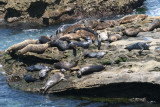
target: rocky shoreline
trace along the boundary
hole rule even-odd
[[[10,0],[0,0],[0,18],[5,19],[8,25],[12,27],[21,25],[22,27],[26,28],[25,25],[29,25],[32,27],[36,27],[36,25],[38,26],[60,24],[58,23],[74,20],[79,20],[83,18],[91,18],[95,17],[97,18],[110,16],[112,15],[127,14],[131,12],[136,8],[141,6],[145,0],[117,0],[97,0],[86,0],[88,1],[80,0],[60,0],[62,1],[54,0],[34,0],[26,1],[28,0],[23,1],[15,0],[14,1]]]
[[[49,93],[60,94],[83,95],[94,96],[110,98],[145,98],[149,100],[159,101],[159,96],[158,91],[160,87],[160,70],[159,66],[160,66],[159,60],[160,62],[159,49],[157,48],[160,44],[160,36],[159,38],[160,31],[159,29],[160,25],[159,20],[160,17],[150,17],[146,15],[130,15],[117,20],[108,20],[101,22],[93,20],[87,20],[82,23],[84,26],[86,22],[89,29],[94,29],[100,36],[102,33],[109,37],[114,34],[118,34],[123,37],[118,40],[113,41],[108,45],[108,41],[103,41],[102,43],[101,50],[97,50],[97,48],[93,43],[89,49],[85,49],[85,51],[90,52],[94,52],[105,51],[106,53],[103,58],[88,58],[80,57],[78,65],[69,71],[65,72],[65,76],[67,77],[67,81],[62,81],[55,85],[46,92]],[[13,52],[9,54],[6,54],[2,57],[0,57],[0,62],[3,66],[4,70],[6,71],[7,79],[9,86],[25,91],[36,92],[41,92],[40,88],[41,89],[44,85],[50,76],[57,72],[59,70],[52,70],[44,80],[40,81],[27,83],[23,77],[26,73],[27,74],[37,77],[38,72],[30,72],[26,71],[26,67],[37,64],[43,64],[48,66],[53,67],[54,63],[64,60],[64,61],[68,61],[73,60],[72,50],[67,50],[62,53],[55,47],[49,47],[41,54],[31,52],[27,52],[26,54],[19,55]],[[76,71],[83,66],[88,64],[101,65],[105,65],[105,70],[99,72],[95,72],[91,74],[83,76],[81,78],[77,78]],[[138,54],[139,50],[128,51],[125,47],[138,42],[144,42],[150,44],[149,50],[143,50],[142,54]],[[77,54],[80,55],[83,50],[82,48],[77,48]],[[93,22],[97,22],[96,26]],[[131,29],[140,29],[141,30],[134,30]],[[1,52],[2,55],[5,52]],[[130,29],[127,34],[128,29]]]

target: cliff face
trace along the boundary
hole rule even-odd
[[[5,19],[6,21],[11,22],[15,22],[19,21],[26,22],[37,22],[41,24],[43,23],[44,24],[48,25],[63,22],[68,20],[79,19],[86,17],[94,17],[107,16],[111,15],[127,13],[140,6],[141,6],[144,0],[22,0],[24,1],[18,0],[0,0],[0,17]]]

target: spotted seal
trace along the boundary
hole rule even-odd
[[[74,67],[77,66],[79,60],[76,61],[72,63],[67,62],[63,61],[59,62],[54,64],[54,68],[57,69],[62,69],[69,70]]]
[[[52,70],[53,69],[48,67],[44,69],[41,69],[39,72],[39,79],[41,79],[41,80],[45,78],[46,77],[48,72]]]
[[[81,68],[77,71],[77,77],[80,78],[81,78],[82,75],[85,75],[90,74],[94,72],[98,72],[103,70],[106,68],[102,65],[88,65],[86,66],[85,66]]]
[[[30,72],[35,71],[39,71],[43,69],[51,69],[53,68],[43,65],[32,65],[26,68],[27,71],[32,71]]]
[[[46,93],[47,90],[53,86],[58,83],[62,80],[67,80],[64,78],[64,74],[60,73],[62,72],[58,72],[56,73],[48,79],[44,86],[44,88],[43,86],[41,90],[43,90],[43,93]]]

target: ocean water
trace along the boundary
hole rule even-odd
[[[67,96],[44,95],[43,95],[36,93],[32,93],[24,92],[20,90],[14,89],[9,87],[6,82],[6,78],[0,74],[0,107],[159,107],[160,105],[160,104],[143,103],[125,104],[114,103],[100,102],[94,102],[86,100],[74,99]],[[20,42],[26,39],[38,39],[39,36],[44,35],[50,36],[51,35],[55,33],[55,30],[61,25],[56,25],[58,26],[52,26],[44,28],[38,29],[30,29],[24,30],[12,29],[6,28],[0,29],[0,50],[4,50],[8,48],[8,47],[12,45]],[[143,6],[137,9],[133,12],[133,14],[142,13],[144,13],[151,16],[160,16],[160,0],[146,0]],[[0,64],[0,71],[2,66]]]

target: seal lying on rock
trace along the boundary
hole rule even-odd
[[[74,40],[80,40],[81,36],[75,33],[68,33],[70,34],[66,34],[60,37],[60,40],[67,40],[65,39]]]
[[[62,33],[62,34],[66,34],[76,28],[83,27],[85,26],[82,24],[65,24],[67,25],[63,25],[59,27],[56,31],[56,35]]]
[[[44,88],[43,86],[41,90],[44,92],[42,93],[46,93],[47,90],[62,80],[67,80],[64,78],[64,74],[60,73],[62,72],[58,72],[56,73],[48,79],[44,86]]]
[[[51,45],[48,43],[44,43],[46,44],[30,44],[25,47],[17,52],[19,53],[17,54],[24,54],[28,52],[41,53],[42,53]]]
[[[24,75],[24,79],[27,83],[32,82],[34,82],[38,80],[39,79],[34,78],[30,75]]]
[[[109,34],[108,41],[111,42],[109,43],[114,42],[122,38],[123,37],[119,34],[111,34],[110,36]]]
[[[72,63],[67,62],[63,61],[59,62],[54,64],[54,68],[57,69],[62,69],[69,70],[74,67],[77,66],[79,60],[77,61],[76,61]]]
[[[46,67],[45,69],[41,69],[39,72],[39,79],[44,79],[47,75],[48,72],[52,70],[50,67]]]
[[[17,44],[13,45],[6,50],[5,52],[14,51],[19,50],[25,47],[30,44],[37,44],[38,42],[38,40],[26,39],[28,40],[24,40],[24,41]]]
[[[87,37],[86,38],[87,41],[83,42],[71,42],[70,45],[74,45],[78,47],[81,47],[85,49],[88,49],[89,47],[92,43],[92,41],[90,37],[89,36]]]
[[[90,74],[94,72],[98,72],[103,70],[106,68],[102,65],[89,65],[84,67],[83,67],[78,70],[77,73],[77,77],[80,78],[81,78],[82,75],[85,75]]]
[[[140,49],[139,54],[141,54],[143,50],[149,50],[150,45],[147,43],[142,42],[138,42],[138,43],[133,44],[125,48],[126,49],[129,51],[136,49]]]
[[[43,65],[32,65],[26,68],[27,71],[32,71],[30,72],[35,71],[39,71],[43,69],[51,69],[53,68]]]
[[[136,37],[139,32],[144,31],[140,28],[129,28],[125,29],[125,31],[123,33],[128,36],[131,37]]]
[[[42,44],[46,43],[52,40],[48,37],[43,35],[44,36],[40,36],[39,39],[39,43]]]
[[[160,26],[160,19],[157,19],[153,20],[153,22],[151,24],[150,23],[148,27],[142,29],[145,31],[151,31],[155,29],[155,28],[159,28]]]
[[[98,52],[96,53],[84,53],[84,57],[87,58],[87,57],[90,58],[103,58],[106,53],[107,52]]]
[[[51,41],[50,44],[51,47],[57,47],[59,51],[63,51],[72,49],[73,51],[73,55],[76,56],[76,46],[74,45],[69,44],[70,41],[68,39],[68,42],[67,42],[57,39],[58,40]]]

